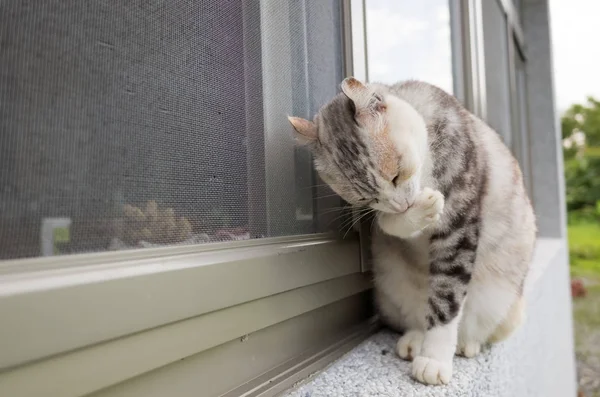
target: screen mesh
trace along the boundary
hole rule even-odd
[[[320,232],[336,226],[316,215],[340,201],[317,201],[316,182],[308,153],[295,149],[286,115],[310,116],[335,93],[342,76],[340,5],[338,1],[144,0],[122,2],[104,1],[47,0],[42,3],[16,0],[7,0],[0,7],[0,258],[15,258],[179,244],[189,244]]]

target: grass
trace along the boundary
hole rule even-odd
[[[590,223],[577,223],[568,226],[569,249],[571,268],[571,276],[591,279],[594,281],[600,281],[600,224],[588,222]]]
[[[600,397],[600,380],[598,376],[600,372],[600,224],[592,222],[577,222],[568,226],[569,249],[571,272],[571,277],[582,279],[586,285],[587,293],[585,297],[573,298],[573,313],[575,337],[575,350],[577,359],[578,381],[580,387],[586,397]]]
[[[585,150],[585,154],[586,156],[595,157],[600,157],[600,147],[596,146],[591,146],[593,147],[586,147]]]

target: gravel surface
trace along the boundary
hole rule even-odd
[[[577,363],[577,371],[578,379],[581,395],[588,397],[600,397],[600,285],[588,285],[586,297],[573,298],[573,306],[575,334],[575,347]]]

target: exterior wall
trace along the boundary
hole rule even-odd
[[[511,339],[506,343],[501,345],[490,357],[485,376],[495,388],[497,396],[534,397],[567,397],[576,395],[577,386],[575,374],[575,362],[573,346],[572,312],[569,282],[567,246],[564,240],[557,240],[560,247],[551,260],[541,259],[539,264],[545,266],[540,276],[528,293],[528,311],[526,325]],[[543,245],[544,249],[553,249],[548,245]],[[484,393],[475,395],[489,395]]]
[[[546,237],[566,237],[566,213],[562,154],[560,142],[560,132],[554,102],[553,70],[548,0],[524,0],[522,8],[522,13],[524,32],[527,43],[527,78],[528,86],[531,154],[533,185],[533,200],[537,217],[537,221],[540,235]]]

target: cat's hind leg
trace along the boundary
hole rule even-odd
[[[402,333],[396,345],[396,352],[400,358],[410,361],[415,357],[420,354],[424,336],[424,331],[417,329],[407,328],[411,326],[406,322],[406,317],[402,315],[401,310],[396,306],[382,293],[376,293],[376,300],[381,318],[386,325],[398,332]]]
[[[523,297],[521,297],[514,302],[506,316],[496,328],[488,340],[489,343],[497,343],[506,339],[524,322],[525,316],[525,301]]]
[[[459,326],[458,341],[456,353],[467,357],[473,357],[479,354],[483,345],[489,342],[497,342],[505,339],[522,323],[523,313],[522,298],[512,285],[496,281],[487,283],[474,279],[469,287],[466,299],[463,316]]]

